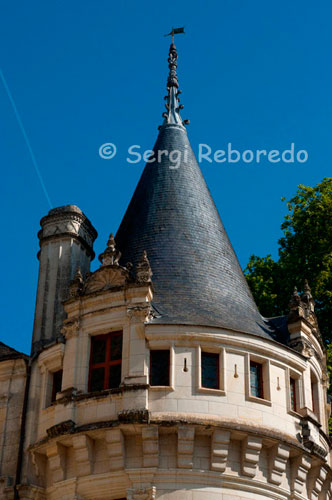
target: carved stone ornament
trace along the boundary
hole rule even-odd
[[[289,304],[288,324],[294,323],[303,318],[311,326],[312,332],[322,344],[322,340],[318,325],[317,318],[315,312],[315,302],[312,296],[310,287],[307,280],[305,280],[304,285],[303,292],[301,296],[299,295],[296,286],[295,288]]]
[[[314,349],[307,343],[302,340],[297,340],[289,344],[291,348],[303,355],[309,358],[312,357],[315,353]]]
[[[49,438],[53,438],[63,434],[67,434],[73,431],[75,427],[75,423],[71,420],[67,420],[57,424],[47,429],[46,428],[47,435]]]
[[[114,237],[112,233],[111,233],[107,244],[107,248],[105,250],[101,255],[100,253],[99,259],[101,263],[102,266],[115,265],[119,265],[118,263],[121,256],[121,252],[116,249],[116,246]]]
[[[69,296],[72,298],[77,296],[80,295],[83,289],[84,281],[80,268],[79,266],[76,272],[74,278],[71,282],[69,286]]]
[[[152,272],[146,251],[144,251],[143,254],[141,261],[137,264],[136,271],[136,281],[139,283],[149,283],[151,282]]]
[[[85,284],[84,293],[91,293],[99,291],[112,289],[112,288],[126,285],[128,281],[129,277],[129,272],[124,268],[120,266],[102,266],[102,267],[90,275]]]
[[[152,318],[152,309],[150,304],[143,304],[145,305],[141,305],[131,306],[127,308],[127,313],[130,319],[142,322],[146,321]]]
[[[73,321],[71,322],[65,323],[61,329],[61,332],[67,340],[70,338],[71,338],[78,335],[79,329],[79,322],[77,321]]]
[[[156,487],[152,486],[154,487],[149,488],[145,488],[141,489],[133,488],[128,489],[127,494],[127,496],[128,500],[155,500],[156,496]]]
[[[101,262],[101,267],[96,271],[88,275],[84,288],[83,293],[91,293],[99,291],[108,290],[117,287],[125,286],[130,281],[130,273],[127,268],[119,265],[119,261],[121,254],[116,248],[116,246],[113,234],[111,234],[108,241],[106,250],[98,257]]]

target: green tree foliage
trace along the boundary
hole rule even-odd
[[[287,203],[288,211],[281,226],[284,235],[279,241],[279,261],[274,261],[270,255],[263,257],[251,256],[245,271],[245,275],[260,311],[264,316],[269,317],[287,314],[289,301],[295,285],[299,290],[303,289],[304,280],[308,279],[316,303],[315,310],[319,325],[327,350],[327,366],[330,376],[330,393],[332,397],[332,178],[325,178],[314,187],[299,185],[296,195],[288,201],[281,199]],[[332,416],[329,421],[329,429],[332,436]]]
[[[305,279],[308,279],[316,305],[316,312],[321,332],[326,344],[330,344],[332,340],[332,178],[326,178],[313,187],[299,185],[296,195],[288,201],[282,200],[287,202],[288,212],[281,226],[283,235],[279,242],[279,261],[274,261],[271,256],[259,257],[252,255],[245,270],[246,277],[260,311],[265,317],[272,317],[288,313],[288,304],[295,284],[301,291]]]

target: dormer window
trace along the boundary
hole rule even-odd
[[[89,378],[89,391],[93,392],[107,389],[111,389],[119,387],[121,380],[122,354],[122,332],[112,332],[105,335],[100,335],[91,337],[90,365]]]

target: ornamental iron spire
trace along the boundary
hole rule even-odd
[[[182,121],[180,114],[180,110],[185,106],[179,104],[180,101],[179,96],[182,92],[177,88],[179,87],[177,73],[177,60],[178,56],[176,47],[174,43],[174,35],[177,34],[184,33],[184,28],[172,28],[171,32],[165,36],[172,35],[172,42],[170,46],[168,59],[169,73],[167,81],[167,88],[168,94],[165,98],[166,102],[165,106],[167,110],[162,116],[165,118],[163,125],[170,124],[180,125],[182,128],[185,124],[189,124],[189,120]]]

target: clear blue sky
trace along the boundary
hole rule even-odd
[[[271,1],[262,0],[182,1],[177,2],[80,0],[46,2],[41,0],[3,2],[1,4],[1,67],[19,111],[53,206],[75,203],[85,212],[100,233],[95,248],[97,255],[103,250],[109,233],[117,229],[144,165],[130,165],[126,162],[127,148],[133,144],[140,144],[144,150],[153,147],[162,118],[167,72],[167,56],[170,39],[162,37],[173,26],[185,26],[187,34],[176,37],[179,56],[178,72],[185,108],[181,115],[191,121],[188,131],[195,153],[199,143],[209,143],[213,149],[223,149],[230,141],[237,149],[286,149],[291,142],[308,151],[309,159],[306,164],[202,164],[202,170],[243,268],[251,254],[277,256],[277,242],[285,209],[280,196],[291,197],[299,183],[312,185],[331,174],[332,130],[331,31],[332,5],[330,1],[287,0]],[[0,340],[28,353],[31,339],[38,272],[37,258],[39,220],[49,209],[11,105],[2,84],[0,84],[1,127],[0,136],[0,155],[3,175],[1,202],[2,322]],[[117,143],[117,158],[107,161],[98,157],[98,147],[105,142]]]

